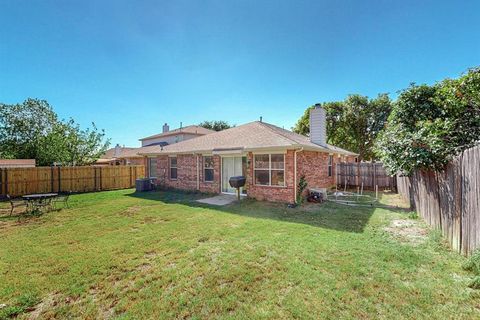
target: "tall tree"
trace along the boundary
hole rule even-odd
[[[29,158],[36,159],[38,165],[50,165],[56,162],[71,165],[83,165],[92,163],[102,155],[108,147],[109,141],[104,141],[105,134],[103,130],[99,131],[93,123],[91,129],[82,130],[72,119],[68,121],[60,121],[51,107],[45,100],[28,99],[21,104],[8,105],[0,103],[0,157],[7,158]]]
[[[199,126],[212,130],[217,131],[221,131],[236,126],[234,125],[230,125],[227,121],[219,120],[216,120],[212,121],[204,121],[199,124]]]
[[[336,102],[327,102],[320,105],[326,110],[327,134],[327,142],[342,148],[358,153],[360,160],[365,159],[376,159],[377,157],[374,151],[374,143],[379,133],[383,128],[390,112],[392,103],[387,94],[381,94],[372,100],[367,97],[355,94],[356,95],[349,95],[344,101]],[[309,113],[313,106],[306,109],[303,115],[298,121],[293,129],[297,133],[308,135],[310,131],[309,120]]]
[[[408,175],[417,169],[442,170],[451,159],[460,152],[478,143],[480,138],[480,67],[470,70],[458,79],[447,79],[432,86],[412,84],[409,88],[402,91],[395,103],[386,128],[379,137],[376,147],[377,151],[389,172],[393,174],[398,172]]]
[[[7,105],[0,102],[0,157],[7,158],[38,158],[39,154],[42,150],[39,146],[40,139],[44,136],[48,134],[58,121],[57,116],[50,106],[45,100],[28,99],[21,104]]]

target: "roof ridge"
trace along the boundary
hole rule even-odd
[[[157,138],[164,136],[166,136],[183,133],[193,133],[198,134],[198,130],[204,130],[209,132],[209,134],[213,133],[216,131],[197,125],[193,124],[191,125],[183,126],[178,128],[172,129],[166,132],[163,132],[155,134],[145,137],[139,139],[140,141],[145,140]],[[184,131],[189,129],[196,129],[196,132],[192,132]],[[203,135],[204,135],[208,133],[203,133]]]
[[[298,144],[298,142],[292,139],[281,132],[275,131],[273,127],[283,130],[286,130],[279,127],[268,123],[264,123],[264,122],[259,121],[257,122],[263,125],[263,126],[267,128],[271,131],[281,136],[287,140],[288,140],[294,144]]]

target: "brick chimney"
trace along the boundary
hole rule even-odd
[[[310,110],[310,140],[311,142],[321,146],[326,146],[327,139],[326,128],[326,113],[321,105],[317,104],[314,108]]]
[[[169,131],[169,126],[166,122],[163,126],[163,130],[162,128],[163,133],[165,133]]]

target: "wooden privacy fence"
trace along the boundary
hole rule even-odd
[[[388,175],[382,163],[365,163],[361,162],[359,163],[340,163],[336,165],[337,184],[340,186],[349,188],[356,187],[361,187],[363,183],[364,189],[374,190],[376,185],[380,189],[385,189],[396,190],[396,177]]]
[[[145,175],[145,166],[107,166],[103,167],[95,166],[63,167],[45,167],[23,168],[8,168],[0,169],[0,191],[2,195],[20,196],[26,194],[56,192],[85,192],[107,190],[131,188],[135,185],[135,179]]]
[[[480,145],[465,151],[448,164],[443,172],[417,171],[409,177],[398,176],[398,191],[410,204],[427,223],[440,230],[444,236],[455,250],[467,255],[471,254],[475,249],[480,247]]]

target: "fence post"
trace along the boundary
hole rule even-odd
[[[132,179],[132,168],[131,165],[129,169],[130,175],[130,188],[133,184]]]
[[[4,189],[5,191],[5,195],[9,194],[8,193],[8,168],[6,168],[4,169],[5,179],[4,177],[5,185]]]
[[[58,168],[58,193],[61,193],[61,168],[60,166],[56,167]]]
[[[51,191],[53,194],[54,190],[54,167],[55,166],[51,165],[50,176]]]
[[[360,164],[361,163],[357,162],[357,170],[356,185],[359,186],[360,184]]]
[[[468,254],[464,247],[463,239],[465,235],[464,232],[467,230],[463,230],[463,206],[462,195],[464,191],[463,188],[463,184],[464,176],[462,168],[463,168],[463,159],[464,151],[458,156],[458,161],[454,167],[455,178],[454,183],[456,192],[454,201],[455,205],[455,212],[454,225],[456,227],[454,232],[458,230],[458,251],[463,253]]]
[[[100,186],[100,190],[102,190],[102,169],[104,168],[100,167],[99,170],[100,168],[100,182],[99,180],[100,184],[99,182]]]
[[[3,177],[4,177],[3,173],[3,169],[1,167],[0,169],[0,194],[3,195],[4,193],[3,188],[4,190],[4,186]]]

